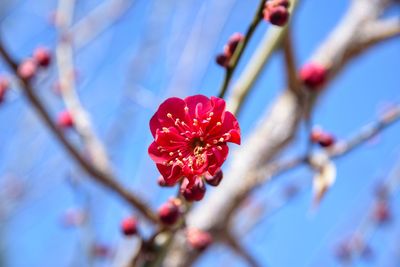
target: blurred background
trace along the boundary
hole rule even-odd
[[[217,95],[225,71],[216,64],[214,59],[232,33],[246,31],[259,1],[128,0],[76,1],[71,31],[75,62],[75,79],[80,100],[89,113],[96,131],[105,144],[116,174],[124,185],[134,191],[155,209],[177,190],[158,187],[156,181],[158,172],[146,152],[152,138],[148,127],[148,121],[161,102],[168,96],[183,97],[194,94]],[[14,267],[57,266],[114,266],[118,248],[134,240],[128,240],[120,234],[119,221],[131,212],[125,204],[100,186],[92,182],[68,156],[31,107],[15,83],[0,107],[0,266]],[[356,151],[336,161],[337,180],[316,211],[312,209],[311,171],[305,167],[294,170],[258,190],[252,199],[252,205],[238,216],[237,232],[246,246],[263,266],[279,267],[332,266],[400,266],[400,196],[394,193],[389,206],[390,220],[362,231],[368,238],[368,244],[349,264],[347,245],[373,210],[375,193],[382,181],[392,176],[400,176],[400,123],[396,123]],[[390,107],[400,103],[400,43],[398,37],[376,46],[351,63],[329,87],[314,112],[314,122],[335,135],[339,139],[350,136]],[[44,45],[54,52],[59,40],[57,1],[50,0],[32,1],[2,0],[0,4],[1,38],[14,57],[21,59],[29,57],[37,46]],[[303,64],[339,21],[349,4],[348,0],[332,1],[301,0],[292,22],[293,42],[298,64]],[[244,138],[251,132],[263,112],[286,85],[282,54],[275,53],[255,86],[244,107],[239,119]],[[58,92],[58,70],[54,59],[49,68],[40,72],[34,80],[35,89],[55,117],[65,108]],[[221,246],[215,246],[197,262],[195,266],[247,266],[235,254]],[[307,137],[305,129],[301,129],[294,143],[283,156],[300,155],[304,150]],[[239,73],[269,25],[262,23],[256,32],[239,66]],[[0,61],[0,73],[12,77],[4,62]],[[79,146],[79,139],[72,129],[67,136]],[[398,6],[385,16],[399,16],[400,10]]]

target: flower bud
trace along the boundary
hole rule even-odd
[[[166,225],[172,225],[176,223],[180,216],[181,212],[180,210],[181,200],[174,198],[166,202],[167,203],[162,204],[158,210],[158,215],[161,222]]]
[[[4,76],[0,76],[0,104],[4,101],[6,93],[8,90],[10,86],[10,83],[8,79]]]
[[[319,141],[318,144],[323,147],[329,147],[333,145],[334,145],[335,141],[336,141],[334,136],[328,133],[326,133],[321,136]]]
[[[51,60],[51,55],[48,49],[44,47],[37,47],[33,53],[33,58],[39,66],[43,67],[47,67],[50,64]]]
[[[289,8],[290,4],[291,3],[287,0],[277,0],[275,1],[274,1],[276,5],[282,6],[286,8]]]
[[[136,234],[137,232],[137,225],[138,223],[136,218],[132,217],[128,217],[128,218],[123,219],[121,223],[121,232],[126,236],[132,236]]]
[[[281,5],[270,7],[267,6],[264,10],[264,19],[274,25],[279,26],[283,26],[288,22],[289,16],[289,12],[287,8]]]
[[[334,136],[332,134],[325,132],[321,129],[313,129],[310,136],[310,140],[314,143],[318,143],[320,146],[325,147],[329,147],[335,144],[336,140]]]
[[[205,179],[206,183],[212,186],[218,186],[222,180],[223,178],[223,174],[222,170],[220,170],[216,172],[214,176],[206,176]]]
[[[229,61],[230,58],[228,57],[224,54],[219,54],[218,56],[217,54],[215,61],[216,59],[216,63],[222,67],[228,67]]]
[[[195,249],[201,251],[205,250],[213,241],[213,240],[212,236],[208,233],[199,229],[195,228],[190,228],[186,230],[186,235],[188,243]]]
[[[392,216],[390,208],[387,201],[381,200],[376,203],[374,208],[373,210],[373,214],[372,214],[374,221],[378,223],[379,224],[383,224],[388,223],[391,219]]]
[[[68,128],[73,127],[74,124],[72,114],[67,110],[60,112],[58,116],[57,123],[58,124],[60,128]]]
[[[21,78],[25,80],[29,80],[33,78],[35,75],[37,71],[37,66],[35,61],[31,59],[25,59],[18,67],[18,68],[17,72],[20,77]]]
[[[244,35],[240,33],[234,33],[229,39],[227,44],[225,45],[224,50],[224,54],[230,57],[233,55],[239,43],[244,40]]]
[[[180,189],[182,194],[187,201],[200,201],[204,197],[206,190],[205,184],[201,178],[196,178],[193,185],[189,185],[189,183],[188,179],[185,179],[182,184]]]
[[[310,89],[316,91],[320,89],[324,84],[326,82],[327,76],[327,70],[325,66],[319,64],[314,62],[310,62],[310,63],[305,64],[301,69],[299,73],[299,78],[302,83]]]

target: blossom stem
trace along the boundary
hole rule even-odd
[[[222,85],[218,96],[221,98],[224,98],[233,74],[248,43],[256,29],[258,25],[262,20],[262,15],[264,7],[266,0],[261,0],[258,7],[255,15],[249,27],[248,28],[243,41],[240,42],[235,50],[234,54],[230,60],[225,73],[224,80]]]

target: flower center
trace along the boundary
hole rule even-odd
[[[201,166],[206,160],[206,157],[203,152],[205,148],[205,144],[201,137],[194,137],[189,144],[192,149],[193,149],[194,159],[195,157],[195,163],[197,166]]]

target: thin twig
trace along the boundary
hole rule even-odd
[[[223,98],[224,97],[233,74],[247,45],[256,29],[258,25],[262,20],[262,14],[266,0],[261,0],[251,23],[248,28],[243,41],[239,43],[226,69],[224,79],[218,97]]]
[[[328,158],[335,159],[345,155],[351,152],[375,136],[383,130],[400,120],[400,106],[396,106],[385,113],[376,121],[365,126],[354,136],[345,141],[341,141],[326,151]],[[257,180],[256,184],[261,184],[268,180],[273,176],[279,175],[286,171],[290,170],[304,163],[307,163],[309,158],[312,158],[314,154],[301,156],[279,163],[274,163],[259,170],[256,174]]]
[[[234,237],[232,233],[228,233],[227,235],[226,233],[226,238],[225,240],[227,245],[235,252],[241,257],[245,260],[249,267],[259,267],[261,266],[254,258],[243,246],[237,239],[238,238]]]
[[[241,108],[255,82],[273,54],[279,46],[289,27],[289,22],[283,27],[272,27],[265,33],[263,38],[256,49],[233,87],[232,93],[228,100],[228,109],[235,114],[239,114]],[[298,4],[298,0],[292,0],[290,8],[291,18]]]
[[[74,1],[66,0],[60,0],[57,13],[62,18],[58,24],[59,36],[59,42],[56,49],[56,54],[60,83],[60,89],[63,100],[73,118],[75,130],[79,135],[85,147],[89,154],[90,158],[95,166],[105,172],[111,172],[110,164],[104,147],[96,135],[91,124],[89,117],[86,111],[83,107],[76,92],[74,73],[74,57],[72,45],[69,36],[69,31],[74,12]]]

